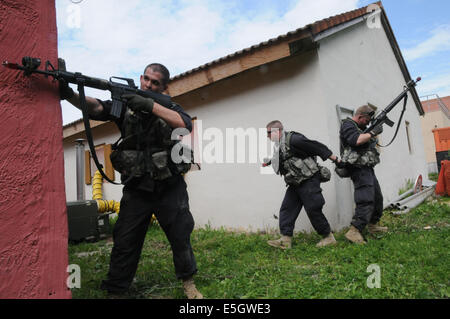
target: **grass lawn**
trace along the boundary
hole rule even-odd
[[[366,234],[368,243],[363,246],[351,244],[344,237],[345,229],[335,234],[338,243],[335,247],[316,248],[315,244],[320,240],[318,234],[295,234],[292,249],[285,251],[268,246],[266,241],[277,237],[272,234],[254,234],[232,233],[222,230],[200,229],[193,232],[191,239],[199,271],[196,277],[196,285],[206,298],[281,298],[285,299],[316,298],[450,298],[450,273],[450,197],[430,200],[404,215],[393,215],[386,210],[380,224],[390,227],[390,232],[376,237]],[[181,283],[175,277],[170,245],[160,227],[154,226],[149,229],[136,276],[128,298],[185,298]],[[78,264],[81,269],[81,288],[72,288],[73,298],[106,298],[106,293],[99,289],[101,281],[106,277],[112,243],[106,239],[95,243],[83,243],[69,246],[70,264]],[[377,275],[369,266],[375,264],[379,269],[380,288],[369,288],[367,284]]]

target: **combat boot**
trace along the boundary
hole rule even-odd
[[[276,240],[270,240],[267,242],[270,246],[279,248],[284,249],[290,249],[292,246],[292,237],[290,236],[280,236],[282,237]]]
[[[186,295],[188,299],[203,299],[203,295],[198,291],[195,285],[194,281],[192,277],[189,278],[183,281],[183,285],[185,294]]]
[[[387,227],[380,226],[376,224],[373,224],[369,223],[368,228],[367,228],[369,233],[373,234],[380,233],[385,233],[389,230],[388,229]]]
[[[330,234],[322,239],[319,243],[316,244],[316,247],[325,247],[323,246],[333,245],[337,244],[337,242],[333,234],[333,233],[330,232]]]
[[[350,241],[354,243],[360,244],[364,244],[366,243],[362,235],[358,229],[352,225],[351,226],[349,230],[345,235],[346,238]]]

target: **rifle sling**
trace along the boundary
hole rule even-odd
[[[400,116],[395,133],[391,141],[386,145],[381,145],[377,143],[378,146],[381,147],[387,147],[392,144],[392,143],[395,139],[399,130],[399,126],[400,128],[402,118],[406,109],[406,107],[408,95],[406,94],[404,98],[404,102],[403,109]]]
[[[97,168],[104,179],[113,184],[118,185],[122,185],[113,181],[104,173],[102,164],[99,161],[96,152],[94,144],[87,110],[87,105],[86,98],[84,90],[84,79],[77,79],[78,89],[80,100],[81,107],[85,129],[87,139],[92,157]]]

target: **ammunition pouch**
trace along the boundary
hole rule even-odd
[[[169,151],[163,151],[152,154],[152,161],[156,169],[153,172],[153,176],[155,180],[163,180],[170,177],[174,175],[183,174],[187,173],[190,169],[193,161],[193,153],[191,149],[189,149],[191,159],[185,159],[179,163],[173,162],[169,157]]]
[[[175,171],[178,174],[186,174],[190,169],[193,162],[194,164],[194,154],[192,149],[186,145],[178,143],[172,147],[171,154],[172,163]]]
[[[347,178],[350,177],[350,172],[347,168],[341,167],[337,167],[336,166],[335,171],[339,177],[343,178]]]
[[[145,157],[143,151],[131,150],[126,150],[116,149],[111,153],[110,158],[112,164],[115,170],[119,172],[120,174],[128,176],[140,177],[146,175]]]
[[[366,150],[358,151],[349,147],[344,149],[342,156],[342,162],[357,167],[373,167],[378,164],[380,160],[378,151],[374,148]]]
[[[314,157],[309,157],[302,159],[294,156],[290,149],[290,141],[291,137],[294,132],[285,132],[284,138],[281,142],[279,150],[279,154],[275,154],[273,155],[280,159],[279,170],[274,167],[275,159],[272,159],[272,164],[276,173],[281,173],[284,177],[286,184],[299,186],[304,181],[310,178],[319,172],[321,182],[328,182],[331,178],[331,173],[328,168],[319,166]]]
[[[321,183],[327,182],[330,181],[331,177],[331,173],[329,169],[328,168],[323,166],[319,166],[320,178]]]
[[[168,152],[166,151],[159,151],[161,152],[152,153],[151,158],[152,163],[155,168],[151,173],[154,180],[163,180],[168,178],[172,176],[172,174],[170,170],[168,165],[169,161]]]
[[[164,180],[174,175],[180,174],[184,174],[190,170],[191,166],[191,162],[172,163],[169,158],[169,152],[165,151],[155,152],[149,156],[145,156],[145,152],[136,150],[127,150],[115,149],[110,156],[111,162],[115,170],[124,176],[141,177],[148,174],[153,180]]]
[[[286,184],[291,185],[300,185],[304,181],[310,178],[319,171],[319,167],[315,160],[310,157],[303,159],[293,157],[283,161],[282,167],[283,165],[283,171],[285,172],[284,177]]]
[[[190,170],[193,159],[193,152],[185,146],[183,148],[184,152],[182,161],[177,161],[173,154],[173,149],[179,150],[179,140],[172,139],[172,128],[163,120],[157,117],[141,118],[141,115],[128,109],[125,115],[124,124],[122,128],[121,137],[117,142],[113,144],[113,151],[110,157],[114,169],[122,175],[127,176],[129,180],[135,177],[144,177],[156,181],[160,181],[165,180],[175,175],[183,174]]]

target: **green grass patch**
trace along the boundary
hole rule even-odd
[[[438,180],[439,174],[437,173],[429,173],[428,176],[429,180],[437,182]]]
[[[450,197],[426,202],[407,214],[395,216],[386,211],[380,223],[390,228],[388,233],[375,236],[366,234],[368,243],[363,246],[351,244],[344,238],[345,230],[334,234],[339,243],[333,247],[316,248],[315,244],[321,239],[317,234],[298,233],[294,236],[292,249],[285,251],[268,246],[266,241],[277,236],[266,234],[231,233],[224,230],[198,229],[192,233],[191,239],[199,271],[195,278],[197,286],[206,298],[284,298],[288,299],[307,298],[450,298],[450,272],[449,246],[450,224]],[[128,298],[185,298],[181,283],[175,277],[170,246],[162,230],[157,226],[152,226],[148,232],[137,273]],[[81,266],[81,288],[72,289],[73,298],[105,298],[106,294],[99,287],[108,270],[111,242],[104,240],[96,243],[85,243],[69,246],[70,263]],[[372,273],[367,271],[368,265],[377,264],[380,270],[380,288],[369,288],[366,283]]]
[[[405,185],[399,189],[398,194],[399,195],[401,195],[414,187],[414,183],[411,179],[407,179],[405,182]]]

